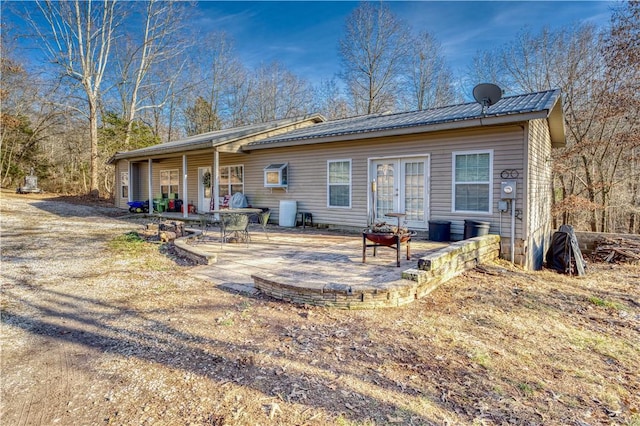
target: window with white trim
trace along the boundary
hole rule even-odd
[[[179,194],[179,173],[178,169],[173,169],[169,170],[160,170],[160,186],[163,199],[164,198],[170,198],[170,194]]]
[[[493,150],[477,151],[453,152],[453,212],[468,212],[491,213],[492,164]]]
[[[351,160],[329,160],[327,163],[327,201],[328,207],[349,208],[351,207]]]
[[[121,196],[123,198],[124,198],[128,199],[129,195],[129,172],[127,171],[123,171],[120,176]]]
[[[230,166],[219,166],[219,196],[223,197],[227,195],[231,196],[237,192],[244,193],[244,165],[232,165]]]

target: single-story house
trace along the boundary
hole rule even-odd
[[[327,121],[319,114],[217,131],[127,152],[118,152],[109,160],[115,167],[117,192],[114,204],[125,209],[128,201],[173,197],[183,199],[185,217],[189,210],[201,212],[219,208],[226,195],[242,192],[252,206],[271,208],[273,219],[277,224],[282,200],[289,206],[295,201],[297,210],[312,213],[313,223],[331,227],[361,229],[376,221],[389,221],[385,214],[391,212],[405,213],[406,226],[414,230],[426,232],[431,224],[450,222],[451,239],[463,239],[467,223],[488,224],[490,232],[502,235],[502,256],[530,269],[540,269],[551,235],[551,148],[565,146],[564,120],[560,90],[551,90],[506,97],[488,107],[474,102],[421,111],[391,114],[377,114]]]

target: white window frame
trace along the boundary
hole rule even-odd
[[[180,188],[180,176],[179,169],[165,169],[160,171],[160,194],[165,194],[162,191],[162,187],[166,185],[163,184],[163,173],[168,175],[168,185],[167,197],[172,193],[179,194]],[[176,173],[177,177],[176,183],[172,182],[171,177],[172,173]],[[175,191],[171,191],[172,186],[178,189]]]
[[[486,150],[479,150],[457,151],[452,151],[452,182],[451,195],[452,213],[469,213],[487,215],[493,214],[493,163],[494,152],[491,148]],[[456,181],[456,159],[458,156],[471,155],[476,154],[489,154],[489,181],[481,181],[461,182],[460,184],[488,184],[489,191],[488,198],[488,210],[482,210],[478,211],[474,210],[466,210],[458,209],[456,205],[456,187],[458,184]]]
[[[121,171],[120,174],[120,197],[124,199],[124,198],[129,199],[129,193],[130,189],[129,180],[129,172],[127,171]],[[124,190],[125,186],[127,189],[127,194],[125,197],[124,193]]]
[[[218,173],[221,180],[222,174],[222,170],[227,168],[228,175],[230,178],[231,174],[231,169],[237,167],[242,167],[242,183],[238,183],[232,184],[230,181],[226,184],[229,196],[233,195],[231,191],[232,191],[232,186],[236,186],[241,185],[242,189],[241,193],[244,194],[245,184],[245,170],[243,164],[236,164],[230,165],[219,166]],[[220,189],[223,184],[220,182],[218,182],[218,190],[221,194]],[[219,197],[223,197],[222,195]]]
[[[352,159],[338,159],[334,160],[327,160],[327,186],[326,190],[327,198],[327,207],[334,209],[350,209],[352,205]],[[330,166],[333,163],[349,163],[349,181],[347,184],[343,183],[331,183]],[[349,201],[347,206],[339,206],[331,205],[330,192],[331,186],[348,186],[349,192]]]

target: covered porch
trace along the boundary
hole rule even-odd
[[[115,153],[107,162],[115,167],[115,207],[128,209],[131,203],[143,204],[146,211],[162,213],[167,212],[180,213],[184,219],[188,219],[190,213],[206,212],[224,207],[225,196],[230,196],[238,192],[251,197],[262,184],[254,185],[253,194],[247,194],[245,185],[247,177],[244,163],[248,155],[243,148],[246,144],[325,121],[324,117],[318,114],[307,116],[290,118],[211,132],[135,150]],[[262,169],[253,172],[251,178],[261,183]]]

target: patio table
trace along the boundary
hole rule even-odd
[[[243,239],[247,244],[250,239],[249,232],[248,233],[249,218],[254,215],[258,215],[262,213],[262,209],[254,208],[239,208],[235,209],[225,209],[213,210],[208,212],[209,215],[215,215],[220,217],[221,229],[221,244],[224,243],[229,234],[233,234],[236,240]],[[247,216],[247,221],[235,221],[232,219],[228,221],[222,216]],[[233,223],[232,226],[225,225],[228,223]],[[238,228],[237,224],[242,224]]]

